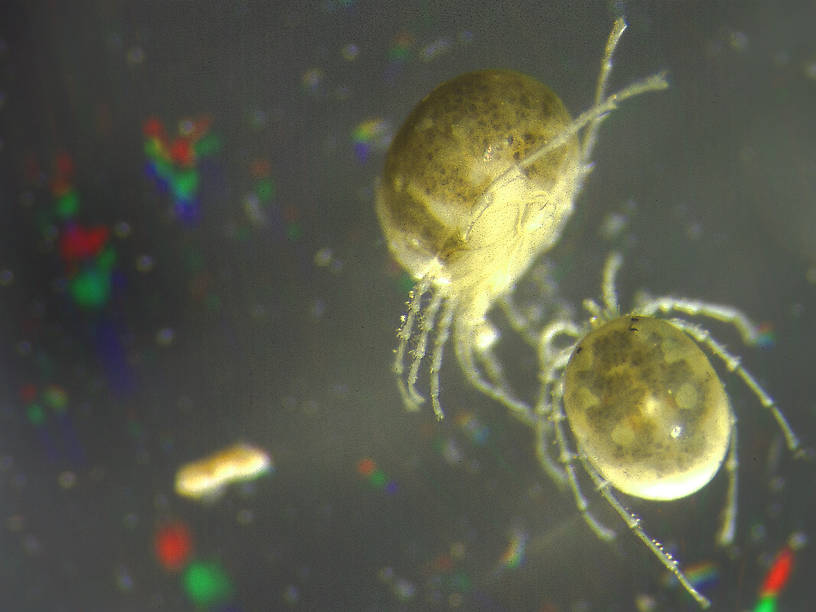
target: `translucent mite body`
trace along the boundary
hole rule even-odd
[[[530,409],[514,398],[504,381],[500,365],[490,350],[499,335],[485,316],[496,300],[508,293],[538,255],[554,246],[573,210],[574,201],[587,172],[598,126],[622,99],[667,86],[663,75],[654,75],[606,98],[605,93],[613,52],[626,24],[618,19],[608,40],[593,107],[573,121],[555,93],[531,77],[513,71],[487,70],[464,74],[438,86],[415,107],[390,145],[376,199],[377,214],[391,252],[417,282],[401,327],[394,368],[405,405],[414,410],[425,400],[415,387],[431,337],[430,393],[435,414],[442,419],[438,373],[442,363],[442,350],[453,327],[455,354],[470,384],[515,410],[529,424],[534,420]],[[414,354],[406,368],[407,352]]]
[[[725,463],[730,483],[717,541],[721,546],[732,543],[736,517],[738,460],[736,418],[719,377],[703,348],[741,379],[775,419],[791,452],[799,451],[799,441],[773,400],[736,358],[703,327],[681,318],[659,319],[657,315],[673,313],[706,317],[734,326],[746,344],[755,344],[759,331],[742,312],[732,307],[673,297],[637,299],[631,314],[620,316],[614,281],[622,259],[615,253],[608,259],[604,270],[603,307],[591,300],[584,301],[590,316],[587,321],[555,320],[541,331],[539,349],[541,393],[536,410],[538,417],[538,456],[545,470],[557,480],[568,482],[582,516],[599,537],[610,540],[615,534],[590,515],[573,466],[576,459],[583,465],[594,486],[642,542],[660,559],[703,608],[710,602],[693,587],[675,561],[641,528],[639,520],[625,509],[611,489],[644,499],[664,501],[684,498],[706,486]],[[562,422],[567,421],[575,444],[574,452]],[[559,449],[557,459],[548,454],[554,443]],[[563,337],[574,340],[564,347]]]

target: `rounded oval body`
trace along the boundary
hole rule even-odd
[[[627,316],[610,320],[587,334],[575,348],[564,373],[564,407],[567,419],[581,451],[611,485],[627,494],[651,500],[672,500],[692,494],[709,482],[720,468],[728,448],[732,416],[730,404],[720,379],[702,350],[688,335],[665,320],[648,317]]]
[[[486,70],[463,74],[440,85],[419,102],[395,136],[387,155],[383,177],[378,187],[376,210],[391,252],[416,280],[431,272],[435,287],[450,285],[455,293],[479,301],[475,294],[485,294],[484,311],[492,299],[506,291],[524,271],[536,255],[556,241],[572,209],[574,197],[583,174],[577,135],[527,166],[522,161],[548,143],[572,122],[560,99],[551,90],[533,78],[514,71]]]

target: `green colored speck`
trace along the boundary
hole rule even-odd
[[[132,437],[136,438],[140,438],[143,433],[143,428],[141,424],[134,420],[128,422],[127,428],[128,432]]]
[[[151,138],[145,142],[144,147],[144,151],[146,156],[154,160],[160,159],[163,155],[159,139]]]
[[[116,255],[114,249],[109,247],[100,253],[96,261],[98,268],[108,273],[112,269],[115,263],[116,259]]]
[[[256,184],[255,192],[261,202],[267,202],[273,198],[275,194],[275,184],[271,179],[267,178],[260,181]]]
[[[184,573],[182,578],[185,591],[192,601],[198,606],[210,606],[223,603],[231,597],[232,587],[229,579],[217,563],[210,563],[197,561],[190,564]]]
[[[378,488],[383,488],[387,482],[387,478],[385,474],[382,470],[376,469],[369,477],[369,482],[374,486]]]
[[[302,237],[303,232],[300,226],[296,223],[291,223],[287,225],[286,232],[287,236],[290,241],[295,241]]]
[[[403,62],[407,61],[410,57],[410,50],[405,47],[398,47],[398,46],[390,49],[388,53],[388,57],[390,61],[399,62]]]
[[[110,295],[111,288],[109,275],[95,267],[85,268],[70,281],[70,291],[73,298],[76,303],[81,306],[91,308],[103,306],[107,301]]]
[[[69,219],[73,217],[77,214],[79,206],[79,197],[75,190],[71,189],[61,196],[56,203],[56,211],[58,216],[62,219]]]
[[[201,253],[193,248],[190,248],[185,254],[185,261],[189,271],[195,272],[199,270],[203,267],[204,263],[203,257]]]
[[[172,181],[173,191],[174,195],[179,199],[187,201],[193,200],[198,188],[199,176],[197,171],[193,169],[182,170],[175,173]]]
[[[206,298],[206,305],[208,309],[212,312],[219,312],[221,309],[221,300],[218,295],[212,294],[208,294]]]
[[[65,391],[59,387],[49,386],[43,391],[43,398],[44,402],[57,412],[63,412],[67,404],[67,395]]]
[[[776,612],[777,608],[777,601],[775,595],[766,595],[759,600],[756,607],[755,606],[754,612]]]
[[[472,585],[469,577],[463,571],[457,571],[451,578],[451,587],[456,590],[462,592],[466,592],[470,591]]]
[[[194,150],[197,156],[201,157],[211,155],[218,152],[221,146],[220,140],[215,134],[207,134],[195,143]]]
[[[36,403],[32,403],[27,406],[26,411],[29,420],[33,425],[38,426],[42,425],[46,419],[46,414],[43,408],[40,404]]]

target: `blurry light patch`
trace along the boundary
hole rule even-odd
[[[333,253],[331,247],[323,247],[316,252],[314,256],[314,262],[316,266],[321,267],[328,267],[331,263],[333,259]]]
[[[300,600],[300,593],[298,588],[294,585],[291,584],[286,586],[282,595],[282,597],[285,603],[291,606],[296,605]]]
[[[348,43],[342,47],[341,51],[341,55],[345,61],[354,61],[359,56],[360,50],[357,44],[352,43]]]
[[[526,533],[516,528],[512,533],[507,547],[499,561],[501,567],[507,569],[514,569],[520,567],[524,561],[528,537]]]
[[[254,193],[250,193],[245,196],[243,200],[243,208],[245,216],[251,225],[256,228],[263,227],[267,224],[267,215],[259,200],[258,196]],[[239,234],[239,238],[244,237]]]
[[[473,33],[466,30],[464,30],[457,33],[457,43],[464,45],[471,43],[473,39]]]
[[[175,338],[175,332],[171,327],[166,327],[161,329],[156,332],[155,340],[158,345],[163,347],[167,347],[171,345]]]
[[[401,63],[409,60],[415,43],[414,37],[411,33],[405,32],[401,32],[396,35],[393,40],[388,52],[388,61]]]
[[[130,572],[126,567],[118,566],[114,572],[114,582],[118,590],[126,592],[132,590],[134,586],[134,581]]]
[[[0,269],[0,287],[6,287],[12,284],[14,280],[14,275],[13,271],[7,268],[3,268],[5,269]]]
[[[271,162],[265,158],[258,158],[250,161],[248,171],[254,183],[251,191],[242,198],[242,208],[245,216],[250,226],[257,229],[268,225],[270,212],[277,212],[277,207],[270,211],[270,203],[274,200],[276,193],[276,185],[271,176]],[[249,236],[247,228],[240,227],[235,230],[235,234],[239,240],[246,240]]]
[[[733,30],[728,33],[728,42],[732,49],[738,52],[745,52],[748,47],[748,37],[744,32]]]
[[[704,590],[709,588],[715,584],[719,578],[719,568],[715,562],[707,560],[687,566],[685,572],[689,580],[696,589],[700,590]]]
[[[690,565],[685,569],[685,574],[692,585],[697,589],[703,591],[708,589],[717,583],[719,579],[719,566],[713,561],[709,560],[705,560],[700,562]],[[664,587],[678,587],[679,583],[673,574],[666,572],[661,581]]]
[[[455,422],[460,427],[471,442],[480,446],[485,444],[489,436],[490,431],[489,427],[484,425],[474,414],[467,412],[457,414]]]
[[[304,92],[313,95],[318,94],[325,79],[325,73],[321,68],[313,67],[304,72],[301,78],[301,86]]]
[[[764,348],[770,348],[774,346],[776,342],[776,335],[774,331],[774,326],[769,322],[764,322],[759,325],[757,338],[756,342],[759,347]]]
[[[352,131],[352,141],[355,154],[361,163],[365,163],[372,152],[384,152],[388,147],[393,137],[393,127],[390,121],[379,117],[367,119],[358,124]]]
[[[42,397],[43,401],[50,407],[57,412],[62,412],[64,411],[68,401],[67,393],[63,388],[57,385],[49,385],[43,390]]]
[[[137,271],[141,273],[147,273],[153,270],[155,263],[153,257],[147,254],[143,254],[137,257],[135,266]]]
[[[135,66],[139,65],[143,63],[145,58],[145,53],[142,47],[137,45],[134,45],[127,50],[126,57],[127,63],[131,66]]]
[[[420,60],[425,63],[431,62],[452,49],[452,41],[447,37],[441,37],[427,44],[420,50],[418,55]]]
[[[74,471],[67,470],[59,474],[57,480],[60,487],[64,489],[69,489],[74,487],[77,481],[77,477]]]
[[[385,491],[386,494],[391,495],[397,492],[398,486],[396,482],[392,480],[384,471],[379,468],[373,459],[367,457],[358,461],[357,466],[357,471],[359,475],[365,479],[370,485],[376,489]]]
[[[415,597],[417,590],[416,586],[411,580],[397,575],[391,567],[383,567],[378,572],[378,576],[381,582],[388,585],[393,594],[399,601],[404,602],[409,601]]]
[[[339,10],[343,9],[347,9],[351,7],[355,4],[356,0],[323,0],[322,5],[323,10],[328,13],[333,13]]]
[[[266,127],[268,123],[268,116],[266,112],[257,108],[250,111],[248,115],[248,121],[251,129],[255,131],[259,131]]]
[[[412,600],[416,594],[416,587],[413,582],[405,578],[400,577],[395,580],[392,587],[393,592],[400,602],[406,602]]]
[[[255,516],[254,512],[250,509],[245,508],[238,511],[236,515],[236,522],[240,525],[245,526],[249,525],[254,522]]]
[[[127,238],[130,234],[132,230],[131,225],[126,221],[120,221],[115,224],[114,229],[114,233],[116,237],[122,239]]]

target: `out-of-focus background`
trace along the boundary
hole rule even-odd
[[[816,315],[816,117],[816,9],[812,2],[380,2],[325,0],[314,2],[2,2],[0,37],[0,609],[13,611],[276,610],[693,610],[696,606],[591,490],[592,511],[622,533],[614,544],[601,543],[581,521],[569,494],[550,482],[536,463],[533,436],[494,402],[467,388],[449,348],[441,376],[447,421],[403,410],[391,370],[392,352],[410,281],[389,256],[373,211],[373,192],[389,140],[416,102],[437,84],[467,70],[494,67],[521,70],[550,85],[574,115],[591,105],[603,47],[616,15],[630,22],[615,58],[612,89],[659,70],[668,70],[670,89],[628,100],[602,127],[593,171],[577,201],[577,211],[550,260],[558,295],[579,310],[581,298],[598,295],[602,260],[615,247],[626,257],[619,283],[624,306],[638,289],[734,304],[763,324],[760,347],[744,347],[728,326],[710,326],[769,390],[807,444],[816,434],[813,370]],[[739,420],[740,482],[736,547],[720,552],[712,542],[727,483],[721,475],[696,496],[664,505],[624,499],[677,557],[717,610],[757,610],[765,575],[792,535],[814,537],[814,464],[790,459],[772,419],[734,377],[725,379]],[[173,478],[180,466],[238,443],[250,445],[272,461],[264,474],[198,500],[176,495]],[[766,610],[807,610],[813,605],[813,544],[793,550],[794,573],[765,594]],[[494,320],[507,332],[500,356],[526,398],[536,395],[535,358],[497,313]],[[528,300],[551,299],[529,280],[518,289]]]

